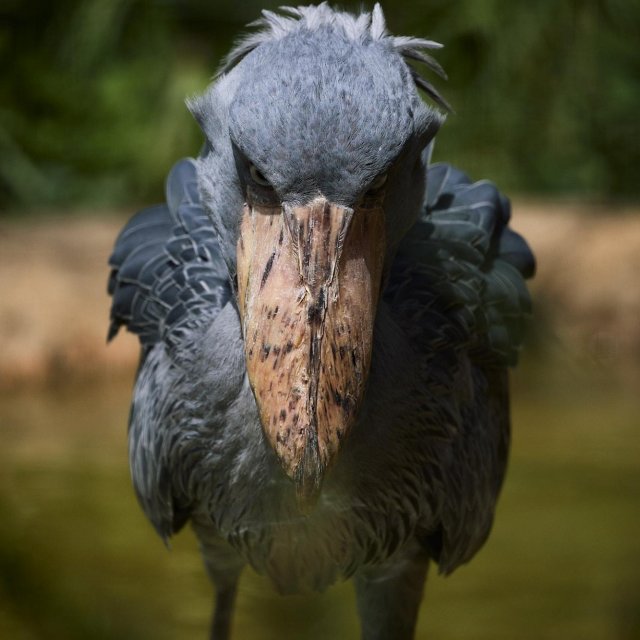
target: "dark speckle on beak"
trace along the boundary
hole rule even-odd
[[[271,270],[274,260],[276,254],[273,252],[268,260],[261,278],[260,288],[261,290],[264,286]]]

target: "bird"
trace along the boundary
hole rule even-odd
[[[490,180],[476,181],[448,163],[430,163],[435,139],[451,108],[424,72],[446,76],[430,52],[442,46],[432,40],[390,34],[380,5],[356,15],[321,5],[266,11],[230,52],[208,89],[186,103],[202,131],[205,142],[197,157],[178,160],[167,177],[165,203],[139,211],[120,232],[111,257],[108,290],[112,298],[109,340],[124,326],[139,337],[141,352],[129,419],[129,461],[134,489],[144,513],[165,542],[190,522],[215,592],[210,638],[229,639],[239,578],[246,565],[267,576],[279,594],[321,591],[341,580],[353,579],[363,640],[413,638],[429,564],[445,575],[471,559],[487,539],[505,472],[510,436],[508,369],[516,364],[532,307],[525,280],[535,273],[535,259],[525,240],[510,228],[510,202]]]

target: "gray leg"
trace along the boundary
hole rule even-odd
[[[363,640],[413,640],[414,633],[428,567],[428,556],[419,550],[413,550],[382,565],[365,569],[357,573],[354,579]]]
[[[214,608],[214,612],[211,626],[210,637],[211,640],[229,640],[231,636],[231,627],[236,594],[237,592],[237,577],[233,584],[221,586],[216,582],[216,594]]]
[[[244,560],[224,540],[207,538],[206,542],[201,540],[201,548],[207,571],[216,591],[214,609],[210,634],[210,640],[229,640],[231,636],[231,629],[233,613],[239,577],[244,566]]]

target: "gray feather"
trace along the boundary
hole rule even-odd
[[[329,26],[340,31],[351,40],[364,43],[368,40],[387,44],[398,52],[407,62],[416,61],[423,64],[446,80],[446,74],[437,61],[430,56],[422,53],[422,49],[437,49],[443,46],[431,40],[402,36],[390,36],[387,31],[385,19],[380,4],[376,3],[371,13],[363,13],[357,16],[332,10],[324,1],[318,6],[298,7],[279,7],[284,16],[263,9],[262,17],[248,25],[262,30],[240,39],[224,60],[217,75],[228,72],[239,63],[250,53],[262,45],[280,39],[300,29],[317,30],[324,26]],[[447,111],[452,111],[449,104],[429,81],[423,78],[416,69],[410,67],[412,77],[417,87],[421,89],[440,106]]]

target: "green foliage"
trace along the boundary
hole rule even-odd
[[[451,75],[452,102],[458,114],[449,120],[451,135],[441,136],[443,157],[455,159],[475,174],[496,177],[506,188],[529,191],[577,194],[585,196],[637,197],[640,192],[639,151],[640,128],[636,114],[640,106],[640,60],[630,44],[640,38],[640,5],[614,0],[575,0],[571,2],[516,3],[505,0],[460,0],[441,4],[447,9],[432,29],[447,45],[442,58]]]
[[[176,157],[197,153],[202,138],[184,105],[184,97],[204,90],[219,61],[246,23],[255,18],[263,6],[274,8],[283,2],[179,0],[35,0],[25,3],[14,0],[3,5],[0,44],[0,207],[109,205],[160,198],[165,174]],[[637,115],[640,110],[640,62],[635,45],[640,39],[640,5],[619,0],[582,0],[524,3],[507,0],[407,0],[385,7],[391,32],[428,36],[447,44],[439,57],[452,79],[438,84],[455,108],[439,138],[435,157],[459,163],[475,177],[490,176],[508,190],[636,198],[640,193],[640,128]],[[359,3],[349,2],[346,7],[357,10]]]

